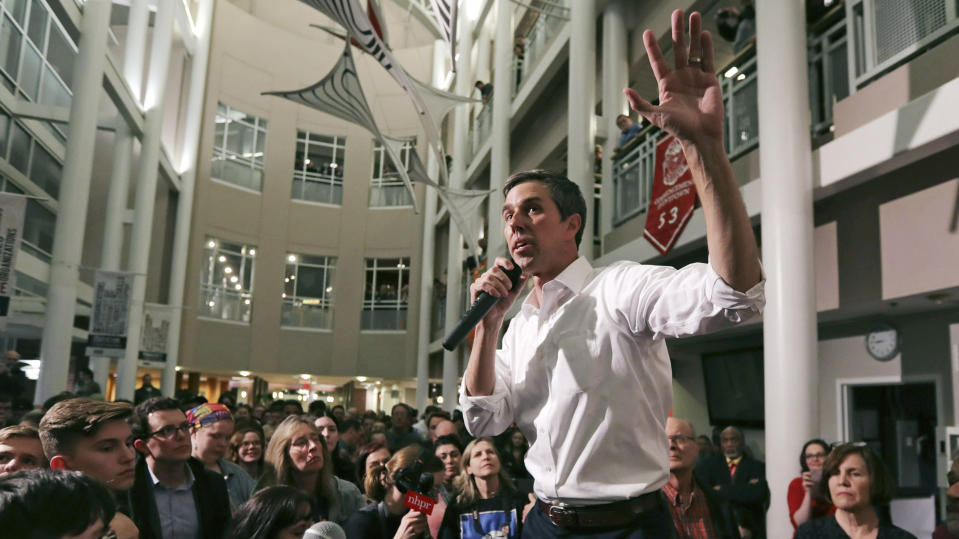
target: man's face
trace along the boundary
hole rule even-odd
[[[144,386],[148,386],[152,385],[152,379],[151,375],[147,374],[143,376],[142,381],[142,385]]]
[[[381,448],[369,454],[366,461],[366,467],[365,469],[367,473],[373,468],[380,465],[385,465],[390,459],[390,454],[389,450],[385,448]]]
[[[694,438],[691,427],[684,421],[671,417],[667,419],[666,428],[666,435],[669,441],[669,463],[670,471],[674,473],[687,470],[691,470],[699,453],[699,447]]]
[[[297,415],[302,414],[302,409],[298,405],[292,404],[288,404],[284,406],[283,411],[284,416]]]
[[[575,252],[575,237],[580,225],[580,217],[575,214],[569,216],[565,221],[561,219],[559,210],[551,198],[546,185],[538,181],[528,181],[515,186],[507,193],[503,208],[504,234],[512,258],[525,272],[532,275],[549,274],[558,274],[568,261],[562,258],[571,250]]]
[[[443,420],[436,423],[434,427],[430,432],[431,439],[434,443],[440,436],[453,435],[457,434],[456,426],[451,421],[443,419]]]
[[[402,406],[397,406],[393,408],[391,415],[391,422],[394,429],[401,430],[409,429],[411,423],[409,415],[406,408]]]
[[[728,458],[734,459],[743,455],[744,443],[742,436],[738,431],[731,429],[725,429],[721,435],[721,444],[724,455]]]
[[[250,419],[251,417],[250,409],[246,407],[239,407],[233,415],[236,420],[241,420]]]
[[[430,434],[431,440],[435,442],[437,437],[435,434],[435,430],[438,424],[439,424],[446,419],[441,416],[435,416],[430,419],[428,425],[428,430]]]
[[[9,438],[5,441],[0,443],[0,475],[22,470],[41,469],[45,460],[41,443],[38,439],[17,436]]]
[[[355,447],[359,440],[360,435],[360,431],[354,427],[351,427],[346,430],[340,433],[340,438],[346,443],[351,446]]]
[[[343,406],[335,406],[332,410],[332,415],[335,417],[337,421],[343,421],[345,418],[345,412]]]
[[[234,430],[234,421],[230,420],[221,420],[194,430],[192,435],[193,455],[199,460],[207,464],[211,464],[220,458],[224,458],[229,447],[229,442]]]
[[[0,427],[4,426],[10,419],[12,412],[12,401],[0,401]]]
[[[149,432],[157,432],[146,440],[145,444],[148,452],[156,460],[172,462],[185,462],[190,458],[192,448],[189,424],[184,413],[179,410],[164,410],[151,413],[148,417]],[[168,427],[172,434],[168,436],[158,432]]]
[[[122,420],[115,420],[103,424],[93,436],[80,438],[75,444],[71,455],[61,455],[68,469],[81,472],[99,480],[115,491],[125,491],[131,488],[134,482],[135,458],[132,433],[128,424]]]

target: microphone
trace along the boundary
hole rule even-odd
[[[453,351],[467,335],[501,298],[494,297],[482,290],[477,296],[475,301],[466,311],[456,326],[446,338],[442,344],[443,348],[449,351]],[[499,266],[506,274],[509,278],[512,284],[511,289],[516,286],[522,273],[522,269],[514,262],[511,271]]]

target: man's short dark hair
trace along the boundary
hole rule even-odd
[[[115,517],[116,507],[113,495],[108,488],[95,479],[79,472],[56,470],[23,470],[0,477],[0,529],[5,537],[14,537],[26,539],[46,539],[65,536],[78,536],[99,520],[106,526]]]
[[[337,404],[332,407],[331,410],[335,410],[338,408],[345,411],[345,409],[343,405],[341,405]]]
[[[346,419],[338,424],[338,430],[342,433],[350,430],[351,429],[361,430],[362,426],[360,422],[354,419]]]
[[[431,423],[434,418],[439,417],[451,421],[451,418],[448,412],[441,410],[437,410],[439,411],[434,411],[429,413],[426,418],[425,422],[427,427],[429,427]]]
[[[107,422],[120,420],[124,421],[133,415],[133,409],[130,405],[99,401],[87,398],[74,398],[57,403],[46,413],[40,422],[39,432],[45,455],[49,460],[56,455],[71,454],[75,443],[78,439],[92,436]]]
[[[570,215],[577,214],[581,216],[581,223],[575,237],[575,243],[578,248],[582,239],[587,216],[587,206],[579,186],[562,174],[540,169],[537,169],[514,174],[508,178],[503,188],[503,193],[505,197],[511,189],[520,184],[532,181],[537,181],[545,185],[553,202],[557,207],[560,213],[561,220],[565,221]]]
[[[170,410],[178,410],[182,412],[180,402],[172,398],[160,396],[148,399],[137,406],[134,411],[134,415],[130,422],[132,431],[135,438],[140,439],[146,438],[150,432],[150,428],[148,420],[149,415],[154,412]]]
[[[437,438],[433,445],[434,450],[439,447],[443,445],[454,445],[461,453],[463,449],[463,446],[458,436],[450,434],[451,435],[444,435]]]
[[[63,391],[49,398],[44,401],[41,407],[42,411],[45,413],[51,409],[55,405],[60,402],[77,397],[77,395],[71,392],[67,391]]]
[[[396,407],[401,407],[405,409],[409,418],[412,420],[416,418],[416,412],[414,408],[408,404],[401,402],[394,405],[391,409],[391,416]]]

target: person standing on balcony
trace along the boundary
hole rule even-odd
[[[480,91],[482,102],[484,105],[488,103],[492,96],[493,87],[492,83],[484,83],[483,81],[477,80],[474,86]]]
[[[481,290],[501,299],[478,325],[459,397],[466,423],[473,436],[497,435],[514,423],[531,444],[525,460],[538,500],[525,521],[524,532],[534,537],[574,536],[647,538],[669,536],[673,521],[658,492],[668,479],[668,442],[662,434],[671,405],[671,369],[664,338],[707,333],[757,317],[764,306],[764,285],[755,238],[723,142],[723,107],[719,83],[714,73],[712,36],[701,30],[701,15],[690,16],[690,44],[685,44],[684,13],[678,9],[671,17],[676,66],[668,67],[652,31],[647,30],[643,37],[660,93],[658,107],[626,89],[632,109],[682,142],[706,220],[709,263],[691,264],[681,269],[624,262],[594,269],[585,257],[577,256],[588,208],[578,186],[565,177],[544,171],[520,172],[504,184],[504,234],[512,260],[501,257],[469,288],[473,299]],[[506,314],[529,281],[534,285],[496,349]],[[503,270],[515,265],[523,270],[515,287]]]
[[[624,114],[620,114],[617,118],[616,123],[621,132],[617,147],[613,151],[617,152],[638,134],[640,130],[640,125],[632,121],[630,117]]]

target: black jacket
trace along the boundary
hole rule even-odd
[[[711,457],[699,463],[694,471],[696,478],[704,492],[715,494],[720,503],[720,510],[726,522],[734,529],[737,525],[752,530],[754,538],[766,537],[765,528],[765,514],[769,501],[769,492],[766,480],[764,463],[745,455],[739,463],[734,477],[730,477],[729,468],[723,455],[719,454]]]
[[[205,539],[221,539],[224,531],[229,524],[231,516],[228,492],[223,477],[206,468],[196,459],[190,458],[187,462],[195,478],[192,489],[197,509],[201,535]],[[130,516],[140,531],[140,539],[162,539],[162,529],[154,496],[153,482],[148,469],[146,459],[141,457],[137,463],[135,481],[129,493],[129,502]]]

